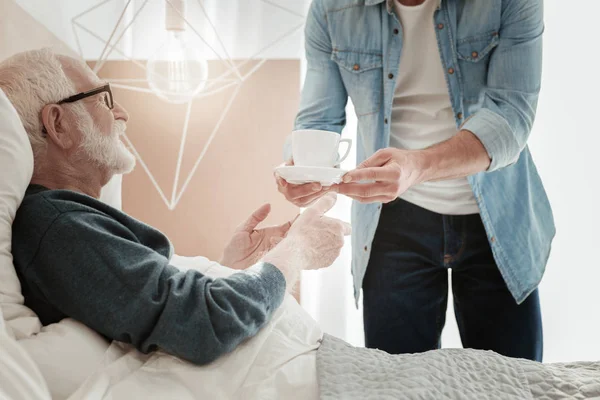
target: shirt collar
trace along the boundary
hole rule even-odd
[[[387,6],[388,12],[391,12],[393,8],[393,2],[396,0],[365,0],[365,4],[366,6],[370,6],[377,5],[385,1],[387,2]],[[442,0],[436,0],[438,8],[442,5],[441,4]]]

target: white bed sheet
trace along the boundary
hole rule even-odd
[[[253,338],[240,345],[236,350],[207,366],[198,367],[162,352],[145,355],[128,345],[113,341],[100,366],[69,399],[73,400],[120,399],[160,399],[171,398],[180,400],[193,399],[276,399],[299,398],[309,400],[318,398],[316,355],[323,333],[313,320],[289,294],[270,322]],[[236,272],[200,257],[190,258],[174,256],[172,264],[184,269],[195,268],[211,276],[225,276]]]

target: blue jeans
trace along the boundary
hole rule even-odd
[[[380,349],[393,354],[422,352],[438,348],[441,344],[441,333],[445,323],[448,292],[448,270],[452,268],[452,285],[455,313],[463,346],[467,348],[491,350],[506,356],[541,361],[543,348],[542,325],[538,291],[534,291],[524,302],[518,305],[508,289],[495,263],[483,224],[479,215],[454,216],[437,214],[400,199],[383,206],[363,284],[365,337],[367,347]]]

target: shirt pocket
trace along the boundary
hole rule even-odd
[[[457,40],[457,55],[463,83],[463,91],[464,101],[471,104],[478,103],[483,90],[487,84],[488,69],[491,56],[499,41],[499,35],[495,30],[484,34],[472,36]]]
[[[342,79],[348,94],[351,99],[358,117],[370,114],[377,113],[380,109],[382,103],[383,83],[382,73],[383,69],[383,60],[381,54],[368,52],[335,50],[332,54],[332,60],[338,65]]]

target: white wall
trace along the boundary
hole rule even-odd
[[[592,0],[582,0],[568,3],[550,0],[545,2],[546,22],[543,86],[535,127],[530,143],[533,154],[553,206],[557,228],[557,235],[545,278],[540,289],[546,344],[546,361],[573,360],[600,360],[600,289],[600,260],[598,256],[600,247],[600,167],[598,163],[598,151],[600,147],[600,128],[598,124],[600,113],[600,76],[598,72],[597,17],[600,12],[600,2]]]
[[[558,231],[545,277],[540,288],[545,340],[544,361],[549,362],[584,360],[600,360],[600,251],[600,168],[598,164],[600,145],[600,75],[598,71],[600,60],[597,50],[597,17],[600,12],[600,2],[593,0],[579,0],[568,4],[555,0],[546,0],[545,5],[545,21],[543,86],[534,130],[529,143],[552,204]],[[350,251],[347,247],[338,262],[328,271],[304,274],[303,305],[321,324],[327,332],[344,338],[352,344],[363,345],[362,312],[354,309],[349,268]],[[443,347],[461,347],[450,298],[446,328],[443,335]],[[344,199],[332,213],[349,220],[349,206]],[[344,137],[355,137],[355,116],[350,116]],[[351,165],[354,160],[348,160],[346,167]]]
[[[66,45],[58,38],[41,25],[30,15],[15,3],[11,0],[0,0],[0,60],[7,58],[18,52],[44,47],[51,47],[54,51],[59,53],[73,56],[75,54],[70,47]]]

